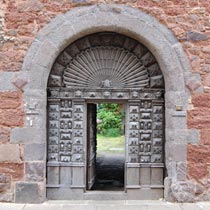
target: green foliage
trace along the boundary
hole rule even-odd
[[[122,133],[122,129],[123,125],[122,124],[122,120],[124,116],[125,115],[121,112],[120,107],[118,104],[99,104],[98,107],[98,111],[97,118],[101,120],[97,127],[98,129],[98,133],[99,133],[105,136],[112,137],[120,136]]]

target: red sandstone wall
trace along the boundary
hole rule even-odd
[[[175,35],[182,44],[185,51],[190,61],[193,71],[201,75],[204,88],[204,94],[197,94],[192,91],[199,87],[188,84],[192,92],[192,99],[188,113],[188,127],[201,130],[201,140],[199,145],[188,145],[187,159],[188,159],[188,177],[200,181],[209,179],[210,163],[210,98],[209,94],[210,90],[210,17],[210,0],[112,0],[107,0],[103,1],[97,0],[23,0],[0,0],[0,72],[5,71],[11,72],[20,71],[24,57],[31,43],[39,30],[58,14],[63,13],[78,5],[84,5],[102,2],[123,3],[131,5],[140,9],[152,15],[174,32]],[[21,145],[9,144],[10,130],[13,126],[23,126],[22,96],[21,91],[11,92],[0,92],[0,142],[1,146],[0,153],[0,194],[13,188],[12,181],[24,179],[24,158],[23,156],[24,152]],[[13,153],[10,158],[4,159],[3,155],[5,151]],[[10,200],[12,197],[6,197],[2,200]],[[75,2],[84,2],[79,4]]]

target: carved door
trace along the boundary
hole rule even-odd
[[[87,189],[90,190],[94,184],[95,183],[96,173],[96,104],[87,104],[87,173],[87,180],[86,185],[87,183]]]
[[[164,103],[160,100],[152,99],[146,98],[148,99],[136,100],[130,100],[129,103],[128,126],[129,124],[127,139],[128,146],[127,153],[127,182],[126,187],[128,191],[136,188],[140,188],[140,191],[144,192],[145,189],[149,196],[151,193],[151,199],[153,193],[159,192],[159,196],[163,194],[163,175],[164,171],[163,156],[163,150],[164,134],[163,130],[164,124]]]

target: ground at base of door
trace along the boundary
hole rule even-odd
[[[47,201],[41,204],[24,204],[4,203],[0,203],[0,210],[210,210],[210,202],[185,203],[171,203],[163,201],[152,201],[150,200],[146,201],[132,200],[128,201],[126,200],[114,201],[108,200],[104,201],[96,201],[90,200],[82,201],[76,200],[78,201],[62,201],[58,200],[60,201]]]

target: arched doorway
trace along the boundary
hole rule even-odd
[[[98,4],[92,6],[73,8],[67,13],[60,15],[55,18],[40,31],[28,51],[23,63],[22,70],[18,75],[28,78],[28,83],[24,88],[23,95],[25,113],[30,113],[25,115],[25,123],[23,128],[16,128],[12,129],[12,136],[17,139],[21,139],[23,144],[33,144],[34,140],[39,146],[38,152],[43,155],[41,160],[35,156],[32,161],[41,161],[44,166],[46,163],[47,149],[47,127],[46,111],[47,99],[46,92],[49,76],[51,72],[53,64],[62,51],[71,43],[87,35],[104,31],[109,31],[123,34],[136,40],[148,48],[153,54],[158,62],[164,77],[165,87],[165,159],[165,168],[166,170],[164,184],[164,199],[171,202],[178,192],[174,186],[184,184],[188,182],[186,168],[187,142],[194,141],[194,136],[199,136],[197,130],[192,130],[187,127],[187,111],[190,94],[187,87],[188,82],[199,79],[196,73],[192,73],[190,65],[181,45],[172,32],[153,17],[139,10],[126,5],[114,4]],[[27,188],[22,188],[24,194],[19,192],[18,183],[16,184],[15,193],[23,201],[28,202],[24,195],[31,192],[29,189],[35,189],[37,193],[32,199],[36,202],[43,202],[46,198],[46,180],[29,183],[26,180],[20,183]],[[85,184],[80,188],[75,188],[73,194],[63,188],[61,189],[58,185],[54,185],[59,193],[57,199],[79,199],[88,198],[84,192]],[[127,189],[127,198],[121,193],[117,199],[147,199],[147,192],[141,195],[138,188],[131,191],[130,196]],[[188,188],[181,187],[179,193],[181,196],[187,192]],[[50,178],[48,173],[47,180],[53,180],[59,177],[54,175]],[[58,174],[58,170],[55,166],[52,170],[54,174]],[[107,195],[102,194],[101,199],[108,199]],[[45,174],[45,168],[41,171]],[[75,171],[74,173],[80,174],[80,172]],[[178,175],[181,169],[181,176]],[[77,186],[76,179],[74,185]],[[37,138],[30,138],[33,136]]]
[[[153,199],[163,198],[164,160],[164,82],[162,73],[156,60],[152,54],[147,48],[137,41],[124,35],[108,32],[102,32],[83,37],[66,47],[56,60],[51,70],[48,82],[48,149],[47,172],[47,190],[48,198],[53,199],[74,199],[75,197],[85,198],[95,181],[96,153],[96,111],[95,104],[103,102],[122,103],[126,105],[126,113],[125,130],[126,142],[125,147],[126,153],[124,174],[125,172],[124,193],[124,198]]]

